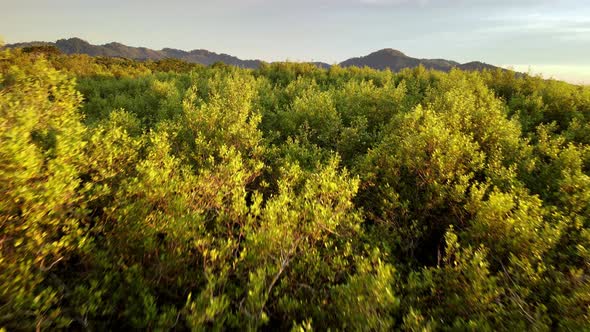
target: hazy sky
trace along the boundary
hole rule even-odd
[[[388,47],[398,49],[410,56],[425,58],[444,58],[463,62],[479,60],[495,65],[512,66],[518,70],[530,71],[572,81],[590,83],[590,0],[298,0],[218,0],[214,1],[186,0],[153,1],[147,0],[42,0],[0,0],[0,33],[8,43],[35,40],[52,41],[67,37],[80,37],[92,43],[104,43],[116,41],[133,46],[144,46],[157,49],[168,47],[190,50],[200,48],[231,54],[245,59],[252,58],[267,60],[312,60],[333,63]]]

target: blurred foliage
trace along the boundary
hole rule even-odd
[[[364,68],[317,68],[313,64],[273,63],[251,71],[221,64],[206,67],[170,59],[142,62],[125,59],[62,54],[47,46],[0,52],[0,330],[131,330],[408,330],[413,331],[590,330],[590,88],[503,71],[441,73],[419,67],[395,73]]]

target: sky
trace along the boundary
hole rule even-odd
[[[97,45],[115,41],[132,46],[143,46],[156,49],[167,47],[187,50],[202,49],[234,55],[243,59],[307,61],[321,61],[334,64],[355,56],[361,56],[383,48],[395,48],[412,57],[425,58],[441,58],[464,62],[476,60],[517,70],[578,83],[590,84],[590,0],[290,0],[172,0],[162,1],[140,0],[0,0],[0,34],[6,43],[29,41],[54,41],[61,38],[79,37]]]

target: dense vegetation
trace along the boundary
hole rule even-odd
[[[91,330],[130,329],[167,330],[329,330],[582,330],[590,327],[590,89],[504,71],[442,73],[419,68],[397,72],[335,67],[325,71],[308,64],[277,63],[249,71],[219,64],[207,67],[171,60],[149,62],[61,55],[49,49],[0,51],[0,325],[10,330],[53,329]]]

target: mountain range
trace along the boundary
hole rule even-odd
[[[138,60],[159,60],[167,58],[174,58],[193,63],[208,65],[218,62],[245,68],[258,68],[263,61],[259,60],[244,60],[228,54],[221,54],[202,49],[187,51],[169,48],[155,50],[143,47],[134,47],[115,42],[108,43],[103,45],[93,45],[79,38],[59,39],[55,42],[30,42],[10,44],[4,47],[11,48],[18,48],[36,46],[54,46],[66,54],[86,54],[92,56],[123,57]],[[495,66],[476,61],[463,64],[454,61],[442,59],[421,59],[410,57],[397,50],[387,48],[369,54],[365,56],[351,58],[338,64],[343,67],[357,66],[362,67],[366,66],[372,68],[381,70],[389,68],[393,71],[398,71],[405,68],[412,68],[422,65],[429,69],[448,71],[455,67],[464,70],[472,70],[495,69]],[[319,62],[313,62],[317,66],[323,68],[329,68],[330,64]]]

